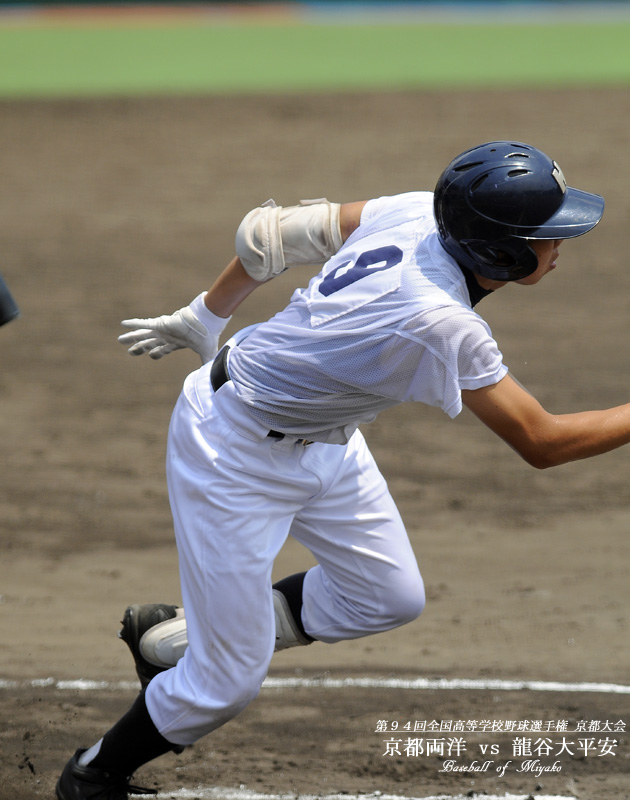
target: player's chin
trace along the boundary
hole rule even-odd
[[[538,269],[533,273],[525,278],[519,279],[515,282],[520,285],[530,286],[538,284],[543,278],[556,268],[555,262],[542,269]]]

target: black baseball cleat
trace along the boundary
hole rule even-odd
[[[88,766],[84,767],[79,764],[79,758],[86,749],[79,749],[67,763],[56,785],[56,793],[58,800],[128,800],[130,795],[156,795],[158,791],[131,785],[127,777]]]
[[[175,617],[178,606],[165,604],[135,604],[126,608],[121,624],[122,628],[117,635],[128,645],[134,659],[136,671],[141,684],[142,690],[146,688],[153,677],[167,668],[153,665],[143,657],[140,648],[140,642],[144,633],[152,627]]]

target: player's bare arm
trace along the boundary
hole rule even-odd
[[[542,469],[606,453],[630,442],[630,403],[608,409],[566,414],[551,414],[515,380],[508,375],[496,384],[476,390],[461,392],[464,405],[495,433],[516,451],[524,460],[536,468]]]
[[[252,278],[245,270],[240,259],[235,256],[214,283],[205,295],[204,302],[209,311],[220,317],[229,318],[236,309],[261,283]]]

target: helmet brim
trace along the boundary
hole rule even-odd
[[[567,187],[562,204],[558,209],[543,225],[536,228],[523,229],[512,234],[518,238],[537,239],[564,239],[578,237],[590,231],[598,224],[602,217],[605,203],[604,198],[599,195],[576,189],[571,187]]]

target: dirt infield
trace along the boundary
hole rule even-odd
[[[0,267],[22,309],[23,318],[0,330],[0,433],[4,454],[0,481],[1,554],[0,565],[0,796],[16,800],[51,797],[59,770],[76,747],[93,743],[134,699],[132,662],[115,632],[128,602],[179,601],[179,588],[163,469],[167,421],[183,380],[198,364],[193,353],[178,353],[158,363],[128,357],[116,340],[120,318],[171,311],[187,302],[210,283],[231,255],[234,230],[246,210],[272,196],[282,205],[320,195],[343,201],[432,187],[445,161],[468,146],[497,137],[529,141],[558,158],[570,183],[606,195],[607,209],[601,226],[585,238],[564,244],[558,269],[536,288],[510,286],[481,304],[513,373],[553,412],[615,405],[628,400],[630,271],[627,262],[630,93],[621,89],[589,92],[425,93],[0,103]],[[422,619],[398,631],[350,643],[289,651],[275,656],[270,677],[458,678],[627,684],[630,659],[628,561],[630,528],[628,450],[543,473],[530,469],[466,413],[454,422],[433,410],[408,405],[385,414],[364,430],[404,515],[426,583],[429,601]],[[180,756],[166,757],[139,772],[136,780],[164,792],[215,786],[269,794],[487,794],[560,795],[587,799],[630,798],[630,695],[606,692],[394,688],[377,683],[370,688],[268,687],[240,717]],[[258,320],[284,305],[294,285],[308,279],[308,271],[284,275],[249,298],[227,331]],[[311,565],[310,555],[290,541],[277,562],[277,576]],[[466,743],[454,760],[460,766],[493,761],[485,771],[450,771],[443,766],[458,738]],[[61,682],[78,679],[108,682],[90,691]],[[544,771],[522,765],[537,758]]]

